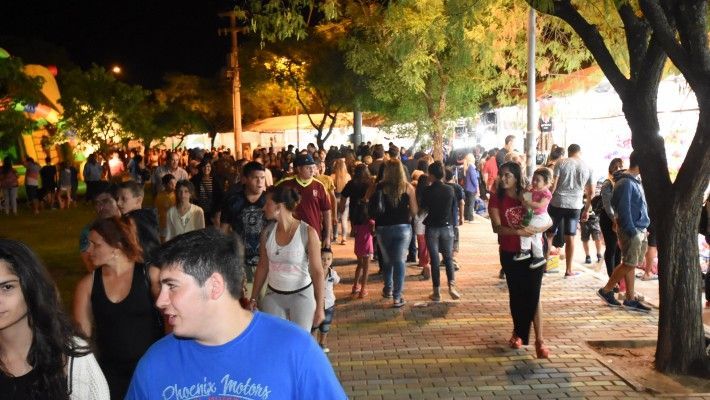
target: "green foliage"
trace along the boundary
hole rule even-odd
[[[207,131],[213,138],[218,131],[227,131],[233,129],[231,93],[227,81],[222,81],[190,75],[170,74],[165,77],[166,83],[162,89],[156,90],[155,95],[161,107],[157,117],[161,131],[161,136],[183,135],[200,131]]]
[[[94,65],[87,71],[75,70],[64,73],[60,82],[62,95],[60,101],[65,109],[64,120],[68,129],[75,132],[79,140],[80,145],[86,143],[96,147],[102,152],[108,151],[111,146],[124,142],[132,138],[139,138],[143,135],[148,135],[151,130],[150,123],[151,115],[146,109],[149,92],[138,86],[129,85],[117,80],[109,73],[99,66]],[[54,138],[54,142],[62,142],[63,136]]]
[[[17,140],[22,133],[31,130],[35,127],[35,122],[28,118],[25,113],[14,110],[16,105],[33,104],[39,103],[42,96],[41,91],[42,79],[37,77],[30,77],[24,74],[22,60],[15,58],[0,59],[0,147],[6,147]]]
[[[330,136],[339,112],[351,109],[358,100],[358,95],[363,89],[360,77],[347,67],[345,61],[345,54],[341,46],[346,31],[343,24],[321,24],[310,32],[309,36],[299,42],[287,41],[269,46],[260,53],[259,60],[264,66],[272,81],[284,88],[292,88],[301,111],[307,114],[311,124],[317,132],[316,139],[321,148]],[[322,119],[314,119],[310,114],[323,113]]]
[[[315,1],[311,0],[292,0],[288,1],[276,0],[238,0],[235,9],[241,19],[247,21],[251,31],[258,34],[262,42],[275,42],[293,38],[299,40],[307,38],[309,29],[321,22],[338,18],[340,14],[340,6],[338,0]]]

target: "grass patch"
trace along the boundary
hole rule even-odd
[[[77,281],[87,273],[79,254],[79,235],[82,228],[87,224],[92,221],[95,214],[92,206],[81,204],[77,207],[66,210],[44,210],[36,217],[24,203],[19,209],[20,216],[10,216],[0,215],[0,237],[19,240],[25,243],[39,255],[46,265],[56,282],[67,311],[71,311],[74,291]]]

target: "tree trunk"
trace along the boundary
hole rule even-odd
[[[687,374],[710,377],[710,360],[705,352],[705,340],[702,313],[701,279],[697,239],[700,214],[702,210],[704,192],[708,183],[708,140],[710,140],[710,99],[698,92],[697,96],[700,112],[699,121],[693,142],[675,184],[673,192],[657,192],[660,207],[655,214],[657,223],[659,270],[660,313],[656,357],[656,367],[659,371],[668,373]],[[689,180],[692,184],[681,186],[681,179]],[[701,152],[693,152],[695,146],[700,146]]]
[[[433,128],[432,137],[432,156],[435,160],[443,162],[444,155],[443,150],[443,144],[444,130],[442,122],[438,116],[432,118],[432,130]]]
[[[704,329],[702,320],[701,277],[698,254],[697,234],[700,206],[699,197],[682,194],[675,194],[675,200],[671,209],[655,221],[658,244],[660,311],[655,366],[660,372],[708,376],[707,358],[704,347]]]
[[[671,183],[668,172],[663,138],[658,135],[659,129],[655,100],[651,100],[650,95],[635,91],[635,101],[624,102],[624,112],[632,132],[632,146],[638,155],[644,189],[657,240],[660,305],[658,335],[655,365],[659,371],[668,373],[708,375],[707,358],[704,352],[704,331],[701,312],[701,278],[698,255],[697,232],[704,188],[702,176],[690,190],[679,190],[677,186]],[[687,165],[683,165],[693,171],[701,172],[701,165]],[[702,131],[695,134],[702,136]],[[693,162],[686,159],[687,164]]]

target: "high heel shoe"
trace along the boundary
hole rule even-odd
[[[537,359],[548,359],[550,354],[549,349],[545,346],[543,341],[537,341],[536,339],[535,346]]]
[[[516,336],[518,335],[513,334],[509,341],[509,344],[510,348],[515,349],[520,349],[522,346],[522,339],[518,337]]]

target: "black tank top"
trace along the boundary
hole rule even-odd
[[[153,305],[153,300],[142,264],[135,264],[130,291],[122,301],[114,303],[107,298],[100,268],[95,271],[91,299],[95,330],[95,340],[98,352],[97,357],[101,364],[110,364],[127,366],[136,364],[149,347],[163,335],[159,314]]]

